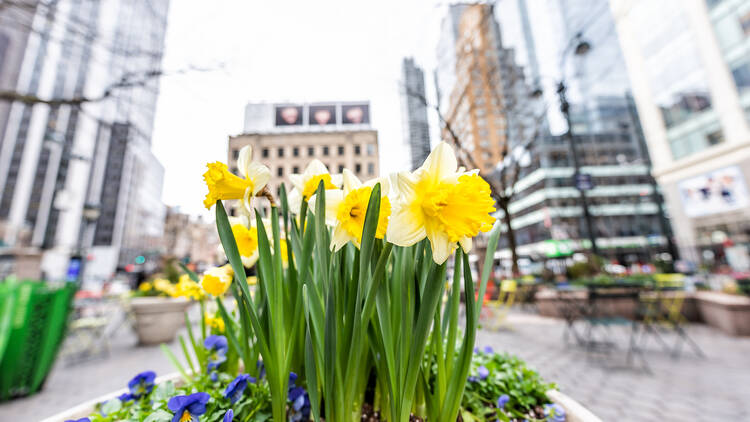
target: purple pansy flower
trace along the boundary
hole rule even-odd
[[[222,422],[232,422],[233,418],[233,410],[231,409],[229,409],[225,414],[222,420]]]
[[[204,346],[209,353],[208,358],[208,367],[209,371],[216,369],[220,364],[226,361],[226,354],[228,350],[228,344],[225,336],[217,335],[212,335],[207,337],[204,342]]]
[[[84,417],[76,420],[67,420],[64,422],[91,422],[89,418],[88,417]]]
[[[132,394],[128,393],[124,393],[117,397],[121,402],[126,402],[134,399],[135,398]]]
[[[498,397],[496,404],[498,409],[504,409],[504,408],[509,401],[510,399],[508,395],[506,394],[502,394],[502,395]]]
[[[480,380],[485,380],[489,375],[489,370],[484,366],[479,366],[477,369],[477,373],[479,377]]]
[[[551,403],[544,406],[544,414],[547,422],[565,422],[566,418],[566,413],[564,409],[559,405],[555,403]]]
[[[224,393],[224,397],[230,399],[230,403],[233,404],[240,399],[249,382],[254,383],[256,382],[256,379],[246,374],[240,374],[228,385]]]
[[[155,372],[151,371],[146,371],[138,374],[132,379],[129,381],[128,386],[130,393],[134,399],[140,398],[151,392],[154,386],[154,381],[156,376]]]
[[[168,401],[167,406],[175,414],[171,422],[199,422],[199,416],[206,412],[206,404],[210,398],[209,394],[203,392],[199,392],[188,395],[180,395],[173,397]]]
[[[494,351],[492,347],[490,346],[485,346],[483,349],[484,353],[486,354],[490,354],[494,353]]]
[[[256,366],[258,369],[258,378],[260,379],[264,378],[265,374],[265,369],[263,361],[259,360],[256,362]]]
[[[305,421],[309,420],[310,410],[310,402],[308,393],[301,387],[294,387],[289,390],[288,397],[291,404],[289,411],[289,420],[293,422]]]

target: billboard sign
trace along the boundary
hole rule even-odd
[[[744,177],[738,166],[730,166],[684,180],[678,183],[678,188],[685,213],[690,217],[698,217],[736,210],[748,206],[750,202],[746,185],[744,181]]]
[[[275,105],[275,126],[303,126],[303,106],[299,105]]]
[[[359,104],[346,104],[342,105],[342,124],[370,124],[369,108],[369,104],[365,103],[361,103]]]
[[[308,111],[308,119],[309,125],[313,126],[318,125],[322,126],[327,125],[335,125],[337,122],[336,109],[336,105],[310,105]]]

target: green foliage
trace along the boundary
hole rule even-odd
[[[515,418],[533,420],[530,414],[534,407],[549,403],[545,391],[556,388],[555,384],[544,382],[537,372],[527,366],[524,361],[511,355],[479,352],[474,355],[471,372],[475,377],[479,367],[484,366],[490,372],[485,380],[475,380],[468,382],[462,400],[462,407],[465,413],[469,413],[478,420],[492,420],[509,421]],[[498,398],[504,394],[509,395],[509,400],[503,410],[496,408]]]

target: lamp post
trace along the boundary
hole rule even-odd
[[[591,251],[594,255],[598,255],[598,249],[596,241],[596,237],[585,191],[583,184],[579,182],[580,174],[580,165],[578,153],[572,131],[572,126],[566,94],[567,89],[563,78],[557,83],[557,92],[560,103],[560,109],[566,121],[567,129],[563,136],[569,144],[570,152],[573,163],[574,171],[573,178],[575,187],[579,192],[582,209],[589,240],[591,244]],[[591,48],[589,43],[583,39],[579,32],[573,39],[563,53],[563,60],[561,64],[561,73],[565,73],[564,63],[568,53],[573,46],[574,55],[581,56],[586,55]]]

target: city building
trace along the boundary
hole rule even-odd
[[[731,256],[747,257],[746,245],[750,242],[750,197],[748,193],[750,172],[750,0],[667,0],[655,2],[610,1],[633,90],[633,94],[653,163],[653,172],[664,194],[675,230],[681,257],[694,263],[730,260]]]
[[[110,1],[104,6],[99,2],[59,1],[55,3],[31,1],[11,2],[0,10],[0,19],[14,23],[0,26],[0,75],[6,95],[0,101],[0,224],[3,245],[10,248],[31,247],[43,255],[42,270],[49,279],[70,278],[85,253],[86,278],[99,279],[108,277],[131,258],[155,247],[162,231],[164,211],[160,198],[164,170],[150,150],[151,135],[158,91],[158,77],[164,45],[168,0]]]
[[[181,213],[177,207],[168,207],[164,224],[163,246],[165,255],[174,257],[186,263],[193,263],[203,268],[221,263],[226,260],[221,251],[220,242],[215,226],[212,222],[205,221],[200,217],[194,218],[187,214]]]
[[[268,187],[275,196],[282,182],[290,189],[289,174],[302,173],[311,160],[317,158],[325,164],[331,173],[341,173],[346,167],[364,181],[379,176],[379,155],[377,131],[370,126],[369,102],[329,102],[325,103],[295,104],[250,103],[246,108],[244,134],[229,137],[228,148],[228,165],[231,171],[237,173],[237,161],[240,149],[249,144],[253,149],[253,159],[265,164],[271,171],[271,178]]]
[[[404,58],[402,64],[402,126],[404,130],[404,138],[410,152],[412,170],[417,169],[424,161],[431,151],[429,127],[427,112],[427,99],[423,69],[415,63],[413,58]]]
[[[607,131],[587,127],[575,120],[586,121],[583,117],[572,119],[577,130],[573,134],[582,174],[590,175],[590,187],[585,191],[600,256],[622,263],[647,262],[665,252],[666,244],[655,188],[644,153],[644,147],[640,141],[637,116],[634,112],[627,118],[630,105],[626,98],[617,97],[598,100],[609,105],[598,114],[612,116],[599,122],[612,120]],[[538,138],[529,146],[532,158],[528,166],[521,170],[510,207],[518,254],[536,260],[568,257],[574,252],[590,248],[586,226],[582,221],[581,199],[573,177],[574,169],[570,155],[570,145],[563,135],[546,135]],[[498,255],[507,259],[508,250]]]
[[[515,84],[513,78],[522,77],[521,72],[515,72],[514,53],[502,47],[499,27],[494,17],[494,9],[491,4],[458,4],[449,6],[448,13],[443,20],[437,54],[438,67],[435,74],[440,112],[443,118],[442,139],[461,143],[462,149],[458,152],[459,158],[484,172],[490,172],[504,156],[507,149],[508,125],[509,93],[506,88]]]

